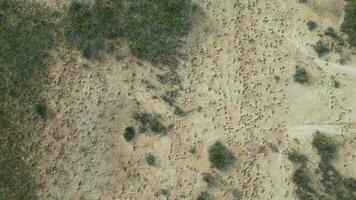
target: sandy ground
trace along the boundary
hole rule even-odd
[[[167,91],[171,91],[177,86],[159,83],[156,74],[164,74],[166,70],[136,59],[126,50],[122,49],[100,61],[88,61],[81,59],[77,53],[63,51],[56,59],[60,61],[52,70],[52,85],[48,100],[56,116],[48,121],[42,143],[44,151],[39,169],[43,177],[43,188],[40,193],[42,199],[79,200],[115,200],[195,199],[201,192],[208,191],[217,199],[239,199],[233,196],[233,191],[240,191],[241,199],[256,200],[296,200],[291,175],[295,169],[285,154],[288,149],[294,148],[308,155],[316,166],[318,157],[311,145],[312,135],[317,129],[336,138],[340,145],[339,158],[334,164],[343,175],[356,177],[356,118],[354,101],[356,93],[356,59],[348,48],[343,48],[341,56],[351,58],[345,65],[339,65],[340,54],[334,51],[319,59],[312,46],[327,27],[332,26],[337,30],[342,22],[344,1],[340,0],[311,0],[306,4],[301,4],[296,0],[223,0],[195,0],[201,9],[194,22],[193,30],[183,41],[182,53],[187,56],[181,59],[177,72],[183,81],[177,103],[183,110],[190,111],[186,116],[180,117],[173,114],[174,109],[162,100],[161,96]],[[122,135],[126,126],[134,126],[138,131],[138,124],[132,118],[132,112],[141,111],[160,114],[163,124],[173,127],[165,137],[150,132],[139,134],[133,142],[127,143]],[[208,161],[207,148],[218,139],[236,155],[237,161],[230,169],[224,172],[211,169]],[[292,80],[296,65],[305,67],[312,77],[309,85],[299,85]],[[202,179],[202,173],[211,173],[219,183],[210,188]],[[144,156],[149,153],[156,155],[157,166],[148,166]],[[317,21],[318,27],[313,31],[308,31],[306,24],[308,20]],[[332,76],[341,82],[340,89],[332,88]],[[195,154],[188,153],[193,145],[197,148]],[[168,197],[161,194],[162,188],[169,191]],[[331,39],[324,35],[323,40],[333,43]]]

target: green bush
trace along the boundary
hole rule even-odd
[[[311,31],[315,29],[317,26],[316,22],[310,20],[307,22],[308,30],[310,30]]]
[[[303,163],[307,161],[307,157],[305,155],[301,154],[295,150],[291,150],[293,151],[289,151],[288,154],[288,159],[293,162],[296,163]]]
[[[296,69],[294,76],[294,81],[295,81],[301,84],[305,84],[305,83],[309,82],[309,76],[307,72],[304,68],[297,66]]]
[[[151,154],[146,155],[146,160],[149,165],[154,166],[156,164],[156,160],[155,156],[150,153]]]
[[[325,35],[329,36],[335,39],[338,39],[339,37],[337,33],[334,28],[330,27],[328,27],[325,31]]]
[[[125,140],[129,142],[130,141],[132,141],[135,137],[135,129],[132,127],[126,127],[124,132],[124,136]]]
[[[231,152],[221,143],[218,141],[211,146],[210,147],[208,151],[209,156],[209,160],[211,164],[211,166],[221,170],[227,169],[229,165],[231,165],[235,159],[235,158]]]
[[[144,131],[148,129],[156,133],[166,133],[167,129],[160,121],[159,119],[151,114],[145,113],[135,113],[133,117],[136,120],[141,123],[141,130]]]
[[[207,192],[202,192],[197,198],[196,200],[212,200],[212,198],[213,200],[212,195]]]
[[[307,187],[311,181],[311,180],[308,174],[304,168],[300,168],[296,170],[293,175],[293,182],[299,187]]]
[[[346,33],[347,33],[349,37],[348,39],[349,43],[353,46],[356,46],[356,0],[347,0],[347,4],[345,7],[345,12],[344,21],[342,25],[341,26],[341,30]]]
[[[341,85],[339,81],[334,79],[333,80],[333,87],[336,88],[340,88],[340,84]]]
[[[313,46],[315,51],[318,53],[319,57],[321,57],[325,55],[330,52],[330,51],[329,47],[322,41],[320,40]]]
[[[41,117],[45,117],[47,110],[47,105],[45,103],[41,102],[37,102],[33,107],[35,113],[41,116]]]
[[[330,159],[335,157],[336,152],[337,148],[337,144],[332,140],[332,138],[326,136],[318,131],[314,134],[313,142],[312,143],[313,147],[317,149],[318,151],[318,152],[323,160],[330,160]]]

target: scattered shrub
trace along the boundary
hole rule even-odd
[[[335,156],[337,147],[336,143],[329,137],[326,136],[318,131],[317,131],[314,136],[312,144],[314,148],[315,148],[319,151],[318,152],[323,160],[329,160]]]
[[[293,162],[296,163],[303,163],[307,161],[307,157],[305,155],[301,154],[295,150],[291,150],[293,151],[289,151],[288,154],[288,159]]]
[[[189,153],[194,154],[196,153],[196,146],[195,145],[191,147],[190,146]]]
[[[156,164],[156,160],[155,156],[150,153],[151,154],[146,155],[146,160],[149,165],[154,166]]]
[[[309,82],[309,76],[306,70],[304,69],[306,68],[298,67],[297,65],[296,70],[294,76],[294,81],[295,81],[301,84],[305,84],[305,83]]]
[[[334,79],[333,80],[333,87],[336,88],[340,88],[340,84],[341,85],[339,81]]]
[[[308,30],[312,31],[313,30],[317,27],[317,26],[316,22],[309,20],[307,23]]]
[[[216,184],[215,179],[210,173],[204,173],[202,174],[203,178],[202,176],[204,182],[207,183],[208,187],[211,187],[215,185]]]
[[[299,187],[307,187],[311,180],[308,174],[304,168],[300,168],[296,170],[293,175],[293,182]]]
[[[211,146],[210,147],[208,151],[209,156],[209,160],[211,164],[211,166],[216,168],[220,170],[224,170],[225,169],[230,165],[232,164],[235,159],[235,158],[231,152],[221,143],[218,141]]]
[[[124,137],[126,141],[132,141],[134,139],[135,135],[135,129],[132,127],[126,127],[124,133]]]
[[[335,39],[338,39],[339,37],[337,33],[334,29],[335,28],[329,27],[328,27],[325,32],[325,35],[329,36]]]
[[[324,43],[324,42],[320,40],[313,46],[315,51],[318,53],[319,57],[321,57],[325,55],[330,52],[330,51],[329,47],[325,44]]]
[[[181,107],[175,106],[174,113],[175,115],[180,116],[184,116],[187,114],[184,112],[185,111],[180,108]]]
[[[197,198],[196,200],[212,200],[212,195],[211,195],[207,192],[202,192]]]
[[[347,34],[348,34],[349,37],[348,40],[351,46],[356,46],[356,1],[354,0],[347,0],[347,4],[345,7],[345,12],[344,21],[342,25],[341,26],[341,30]]]
[[[141,123],[142,127],[141,126],[142,131],[144,131],[148,129],[154,132],[159,133],[165,133],[167,130],[167,128],[155,117],[151,114],[146,113],[138,114],[140,113],[135,113],[133,117],[134,117],[134,119]]]
[[[37,102],[33,107],[35,113],[41,116],[41,117],[45,117],[47,110],[47,105],[45,103],[41,102]]]
[[[345,178],[343,182],[344,182],[345,187],[346,187],[351,190],[355,192],[356,192],[356,179],[354,178]]]

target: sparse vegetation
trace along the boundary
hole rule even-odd
[[[148,164],[152,166],[156,165],[156,159],[154,155],[150,153],[147,155],[146,156],[146,160]]]
[[[321,158],[319,165],[319,169],[321,173],[321,184],[318,184],[320,179],[312,176],[308,173],[306,160],[299,165],[299,168],[294,172],[293,177],[293,181],[297,187],[296,193],[299,199],[331,199],[350,200],[356,198],[356,192],[355,188],[356,182],[354,178],[345,178],[331,165],[330,161],[336,157],[337,146],[335,141],[331,138],[317,131],[314,136],[312,144],[314,148],[316,148]],[[292,156],[298,158],[300,156]],[[312,180],[316,179],[316,181]]]
[[[148,129],[154,132],[159,133],[166,133],[167,129],[160,121],[159,119],[151,114],[145,113],[137,113],[133,115],[134,119],[141,123],[141,131],[145,131]]]
[[[130,141],[132,141],[135,137],[135,129],[132,127],[126,127],[124,132],[124,136],[125,140],[129,142]]]
[[[177,106],[175,106],[174,113],[175,115],[180,116],[185,116],[186,114],[186,112],[179,107]]]
[[[288,152],[288,159],[293,162],[296,163],[303,163],[307,161],[307,157],[305,155],[301,154],[295,150],[292,150]]]
[[[179,38],[188,32],[192,15],[195,7],[190,0],[184,0],[180,1],[174,0],[153,1],[145,0],[128,0],[124,6],[121,0],[111,0],[103,1],[97,0],[92,4],[74,0],[71,4],[68,10],[66,33],[66,37],[68,41],[77,45],[85,58],[97,57],[98,53],[105,45],[105,40],[111,39],[124,38],[128,39],[130,48],[133,54],[140,58],[146,59],[154,63],[158,63],[171,64],[175,63],[175,52],[178,45]]]
[[[294,76],[294,81],[295,81],[301,84],[304,84],[309,82],[309,76],[307,72],[304,68],[297,66],[296,69]]]
[[[211,146],[210,147],[208,151],[209,156],[209,160],[211,164],[211,166],[216,168],[220,170],[224,170],[228,168],[231,165],[235,159],[235,158],[233,155],[221,142],[217,141]]]
[[[325,55],[330,52],[330,51],[329,47],[322,41],[320,40],[313,46],[314,48],[314,49],[317,53],[319,57],[321,57]]]
[[[345,7],[345,12],[344,21],[342,25],[341,26],[341,30],[346,33],[347,33],[349,37],[348,40],[351,46],[356,46],[356,1],[354,0],[347,0],[347,4]]]
[[[296,170],[293,175],[293,182],[299,187],[304,187],[308,186],[308,185],[311,181],[311,180],[308,174],[304,168],[300,168]]]
[[[211,187],[215,185],[216,183],[215,179],[212,174],[208,173],[203,173],[202,175],[203,181],[208,185],[206,186]]]

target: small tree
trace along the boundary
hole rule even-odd
[[[330,52],[330,51],[329,47],[325,44],[324,43],[324,42],[320,40],[313,46],[315,51],[318,53],[319,57],[321,57],[325,55]]]
[[[316,22],[310,20],[307,22],[308,30],[310,30],[311,31],[315,29],[317,25]]]
[[[297,82],[301,84],[305,84],[305,83],[309,82],[309,76],[306,70],[304,70],[306,69],[298,66],[297,65],[296,70],[294,76],[294,80]]]
[[[146,156],[146,160],[149,165],[154,166],[156,164],[156,160],[155,156],[150,153],[147,155]]]
[[[233,155],[223,144],[218,141],[217,141],[209,148],[208,152],[209,156],[209,160],[211,164],[211,166],[216,168],[220,170],[222,170],[226,169],[229,165],[231,165],[235,159],[235,158]]]
[[[135,135],[135,129],[132,127],[126,127],[124,133],[124,137],[126,141],[130,141],[134,139]]]

